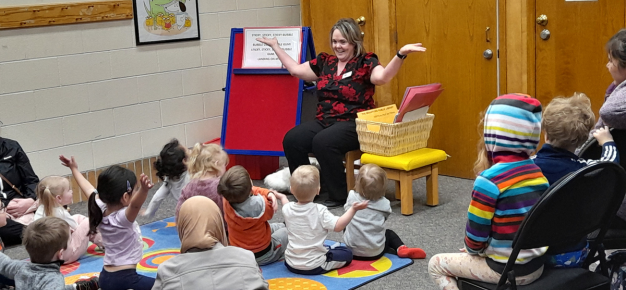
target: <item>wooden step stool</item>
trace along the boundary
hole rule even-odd
[[[386,171],[388,179],[396,181],[396,199],[401,200],[401,212],[404,216],[413,214],[413,200],[412,183],[414,179],[426,177],[427,189],[427,205],[432,206],[438,205],[438,163],[447,159],[447,155],[443,150],[424,148],[399,155],[389,157],[381,156],[365,153],[361,156],[361,164],[366,164],[370,163],[378,165]]]

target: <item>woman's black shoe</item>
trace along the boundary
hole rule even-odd
[[[329,200],[331,199],[324,201],[322,204],[328,208],[332,208],[343,207],[343,206],[345,203],[345,201],[343,201]]]

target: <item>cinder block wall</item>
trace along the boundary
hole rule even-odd
[[[36,173],[41,177],[54,174],[65,175],[69,172],[57,161],[60,154],[76,156],[82,171],[93,171],[114,164],[138,164],[136,172],[149,170],[149,159],[157,154],[169,138],[176,137],[186,146],[220,137],[224,94],[221,89],[225,85],[230,29],[234,27],[300,25],[300,11],[299,0],[199,0],[201,41],[197,41],[137,46],[135,42],[133,20],[128,20],[7,30],[0,30],[0,120],[5,124],[0,129],[0,136],[17,140],[28,154]],[[0,6],[39,3],[63,2],[46,0],[2,0]]]

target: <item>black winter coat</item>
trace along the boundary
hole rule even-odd
[[[0,196],[2,202],[5,206],[14,198],[31,198],[36,200],[37,198],[35,189],[39,181],[38,177],[35,173],[26,154],[17,141],[0,137],[0,173],[19,189],[24,196],[21,196],[14,190],[2,179],[3,191],[7,197],[6,199]]]

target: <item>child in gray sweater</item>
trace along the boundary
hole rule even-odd
[[[0,253],[0,275],[15,281],[16,289],[47,290],[85,290],[98,289],[97,277],[87,281],[79,281],[72,285],[65,285],[65,281],[63,276],[60,271],[60,266],[64,263],[61,259],[63,252],[67,247],[67,242],[70,236],[70,228],[68,222],[56,217],[44,217],[33,222],[24,230],[23,243],[30,257],[31,261],[13,260],[4,254]]]
[[[427,255],[421,248],[408,248],[396,233],[389,229],[385,228],[384,224],[391,212],[390,201],[384,197],[385,189],[387,178],[385,171],[377,165],[373,164],[367,164],[361,167],[356,182],[355,190],[351,190],[348,196],[344,209],[348,210],[351,205],[355,202],[369,201],[367,208],[357,212],[351,222],[346,228],[344,234],[344,241],[347,247],[351,249],[355,260],[376,260],[382,257],[386,253],[396,254],[401,258],[424,259]]]

